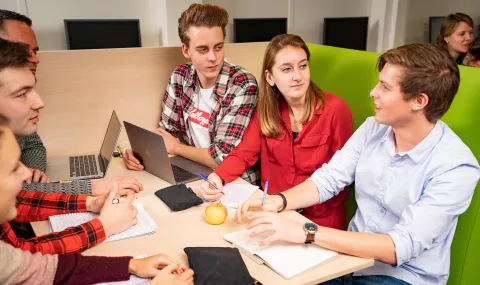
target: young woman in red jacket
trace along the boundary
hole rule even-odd
[[[202,185],[202,197],[210,202],[220,199],[223,185],[236,179],[248,168],[260,161],[262,189],[268,178],[269,184],[268,193],[281,192],[305,181],[317,169],[323,164],[328,162],[337,150],[341,149],[351,135],[353,130],[351,113],[346,103],[341,99],[330,93],[323,91],[311,80],[309,66],[310,52],[304,41],[299,36],[286,34],[277,36],[269,43],[264,57],[257,110],[253,116],[240,144],[228,155],[220,165],[208,178],[219,189],[215,189],[206,182]],[[346,191],[342,191],[340,195],[324,203],[303,209],[303,215],[319,225],[340,229],[345,229],[345,201]]]

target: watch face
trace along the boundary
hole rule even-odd
[[[314,223],[306,223],[304,226],[305,230],[308,232],[313,233],[317,232],[318,228],[318,226]]]

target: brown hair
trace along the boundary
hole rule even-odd
[[[221,27],[223,33],[224,39],[226,34],[225,28],[228,23],[229,16],[227,11],[223,8],[219,6],[215,5],[205,4],[191,4],[188,9],[183,12],[178,20],[178,31],[181,42],[188,47],[190,39],[187,34],[188,31],[191,26],[200,27]]]
[[[425,43],[415,43],[392,49],[382,54],[378,60],[377,65],[378,70],[381,71],[387,63],[401,66],[404,70],[400,84],[401,90],[404,94],[404,99],[408,100],[424,93],[428,96],[429,101],[425,109],[425,114],[428,121],[434,122],[443,116],[448,110],[458,90],[460,79],[458,66],[448,53],[441,49],[439,46]]]
[[[11,42],[0,38],[0,71],[10,67],[22,67],[27,66],[28,60],[30,56],[27,45],[21,43]]]
[[[260,123],[262,134],[268,137],[275,137],[281,134],[280,123],[279,105],[282,95],[276,86],[271,86],[267,83],[266,78],[265,71],[272,72],[272,68],[275,63],[275,57],[282,49],[289,46],[303,49],[307,56],[308,61],[310,58],[310,52],[304,41],[299,36],[290,34],[276,35],[270,42],[266,49],[263,62],[261,79],[259,85],[258,108]],[[312,119],[314,111],[321,107],[324,101],[324,93],[314,82],[310,80],[305,103],[305,113],[300,121],[305,122]]]
[[[473,21],[471,17],[463,13],[456,12],[458,13],[448,15],[444,20],[441,27],[440,31],[437,37],[437,44],[445,50],[448,51],[448,46],[444,39],[444,38],[449,36],[452,35],[455,29],[458,25],[460,22],[464,22],[468,24],[469,26],[473,28]]]

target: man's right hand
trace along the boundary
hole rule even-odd
[[[154,279],[152,280],[151,284],[154,285],[194,285],[193,277],[194,273],[192,269],[188,269],[181,273],[177,273],[178,266],[174,264],[171,264],[162,269]]]
[[[137,158],[136,159],[131,149],[126,149],[123,154],[123,160],[125,164],[128,169],[133,170],[139,171],[144,169],[144,167]]]
[[[113,204],[113,200],[120,197],[117,197],[118,189],[118,183],[114,181],[112,189],[109,194],[105,201],[100,213],[99,219],[102,223],[105,233],[106,237],[122,232],[128,229],[134,225],[138,222],[136,217],[138,210],[131,204],[134,202],[135,198],[134,194],[130,191],[127,192],[127,196],[124,200],[119,202],[120,203]]]
[[[220,193],[223,191],[223,183],[221,178],[215,173],[211,173],[208,177],[208,179],[211,183],[217,187],[217,189],[216,189],[209,184],[209,183],[205,181],[202,185],[201,190],[201,195],[203,199],[210,202],[217,201],[224,194]]]

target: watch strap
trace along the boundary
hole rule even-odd
[[[314,242],[315,238],[315,233],[307,233],[307,235],[306,239],[305,244],[310,244]]]
[[[281,197],[283,202],[283,207],[277,212],[282,212],[286,207],[287,206],[287,202],[286,198],[282,193],[278,192],[277,193],[273,193],[269,195],[277,195]]]

